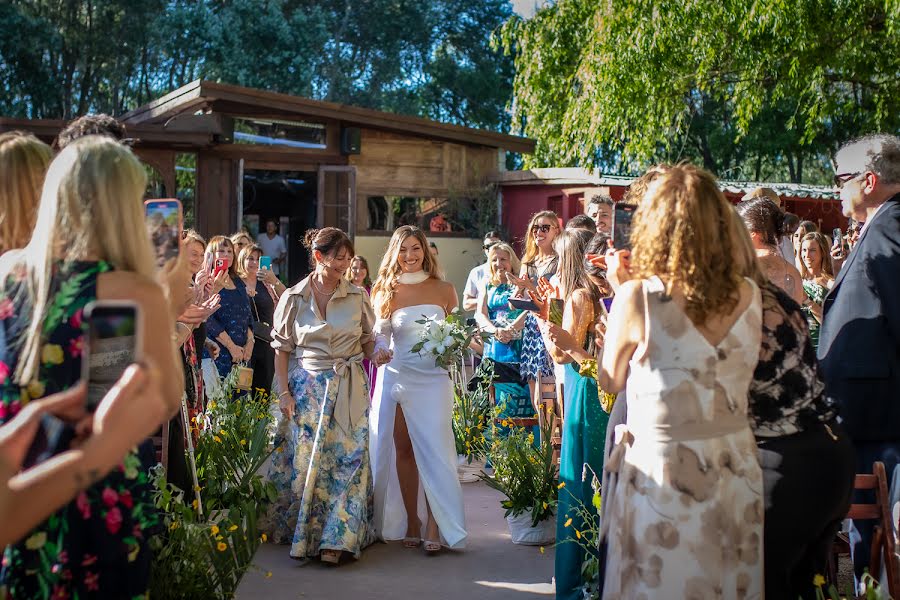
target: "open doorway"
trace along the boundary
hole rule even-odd
[[[266,220],[273,219],[279,224],[278,233],[285,239],[287,258],[281,277],[289,287],[305,277],[309,270],[309,256],[302,242],[305,232],[317,225],[317,172],[312,172],[245,169],[243,177],[243,222],[255,239],[266,231]]]

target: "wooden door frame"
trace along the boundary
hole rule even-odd
[[[346,232],[351,241],[355,240],[357,225],[356,221],[357,207],[356,166],[320,165],[318,169],[317,196],[317,226],[321,228],[325,226],[325,175],[328,173],[346,173],[348,176],[348,231]]]

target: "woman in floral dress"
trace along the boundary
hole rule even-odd
[[[306,244],[315,262],[314,272],[282,295],[275,310],[272,335],[275,352],[275,371],[282,413],[270,476],[280,495],[271,507],[265,525],[275,543],[291,543],[290,556],[301,559],[319,556],[323,562],[338,564],[343,551],[358,559],[363,548],[374,540],[373,523],[374,503],[369,451],[368,388],[361,360],[366,356],[380,364],[390,357],[386,350],[374,348],[374,315],[367,292],[342,278],[354,254],[352,243],[342,231],[331,227],[307,232]]]
[[[818,347],[819,331],[823,316],[823,306],[824,298],[833,285],[835,278],[830,251],[830,245],[823,234],[815,232],[804,235],[800,243],[800,272],[802,280],[803,289],[806,295],[806,301],[802,304],[803,311],[807,318],[810,334],[814,349]]]
[[[128,149],[106,138],[88,137],[68,145],[50,165],[33,236],[24,250],[7,259],[13,267],[3,275],[0,304],[14,306],[0,314],[6,338],[0,371],[0,423],[10,420],[28,401],[71,388],[81,379],[86,326],[82,317],[84,306],[97,299],[135,302],[147,326],[139,351],[166,374],[162,388],[171,414],[180,403],[184,382],[172,339],[174,328],[173,315],[160,287],[154,281],[156,270],[153,252],[143,220],[142,198],[146,177],[142,166]],[[84,481],[85,491],[4,553],[0,585],[11,598],[137,598],[147,596],[151,555],[147,543],[157,523],[147,471],[155,462],[150,440],[125,457],[121,467],[98,481]],[[70,427],[50,453],[64,452],[75,435]],[[41,433],[35,441],[35,449],[46,448],[47,438]]]

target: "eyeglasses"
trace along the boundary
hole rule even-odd
[[[482,246],[483,250],[488,250],[498,243],[499,242],[490,242],[492,243],[487,243]]]
[[[863,172],[845,173],[840,174],[836,174],[833,179],[834,185],[840,190],[846,183],[854,179],[867,172]]]
[[[554,226],[549,224],[545,224],[537,225],[537,224],[532,226],[531,230],[532,234],[539,232],[544,233],[548,233]]]

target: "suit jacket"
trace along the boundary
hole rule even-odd
[[[871,219],[838,275],[833,287],[824,300],[824,318],[820,332],[818,354],[824,373],[827,395],[836,401],[846,430],[854,441],[900,441],[900,193],[889,199]]]

